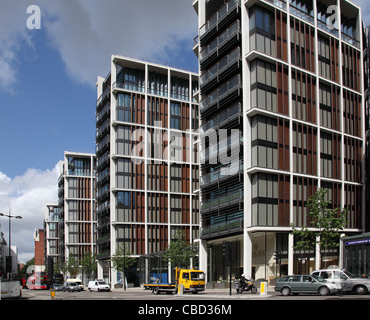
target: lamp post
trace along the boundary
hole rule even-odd
[[[11,219],[13,218],[18,219],[22,219],[22,217],[20,216],[13,216],[2,213],[0,213],[0,216],[4,216],[9,218],[9,280],[11,280],[12,270],[12,264],[11,247]]]

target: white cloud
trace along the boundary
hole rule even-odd
[[[0,213],[9,214],[9,209],[12,216],[22,216],[22,220],[12,219],[11,228],[12,244],[18,247],[19,260],[27,261],[34,256],[34,244],[33,235],[35,228],[43,228],[43,222],[47,203],[57,203],[57,183],[59,176],[59,165],[57,164],[53,169],[44,171],[33,169],[28,169],[22,176],[18,176],[13,179],[11,179],[4,174],[0,172]],[[1,230],[5,235],[6,242],[8,239],[8,218],[0,217]]]
[[[192,0],[111,0],[107,1],[97,0],[35,0],[31,4],[39,5],[41,12],[41,28],[45,31],[48,43],[55,48],[64,64],[67,72],[75,81],[86,84],[95,85],[98,75],[104,76],[108,73],[110,66],[110,58],[112,54],[120,54],[131,57],[158,60],[162,63],[168,63],[176,58],[168,55],[168,51],[175,52],[180,56],[182,49],[180,43],[186,40],[188,44],[187,50],[191,51],[192,41],[197,32],[197,16],[192,7]],[[19,67],[17,59],[22,48],[33,48],[32,41],[39,31],[26,29],[26,24],[28,16],[26,11],[31,2],[25,0],[3,0],[0,16],[0,30],[2,30],[0,38],[0,86],[8,88],[15,84],[17,80]]]

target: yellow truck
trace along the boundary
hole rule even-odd
[[[182,285],[184,293],[189,292],[196,294],[201,291],[205,291],[205,274],[203,271],[192,269],[180,269],[176,268],[176,272],[175,281],[172,283],[152,283],[143,285],[144,289],[148,290],[152,290],[152,294],[159,294],[163,292],[170,293],[177,293],[180,289]]]

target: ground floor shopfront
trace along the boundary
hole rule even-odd
[[[348,237],[342,238],[343,254],[343,267],[345,268],[357,276],[370,277],[370,233],[365,233],[359,235]]]
[[[320,262],[322,267],[326,267],[334,265],[340,265],[339,256],[340,249],[332,249],[320,253],[318,249],[314,250],[298,250],[294,249],[295,240],[293,235],[287,231],[278,232],[274,231],[257,231],[253,232],[245,232],[245,234],[237,235],[232,237],[205,241],[201,241],[199,262],[200,260],[200,269],[206,270],[207,276],[207,281],[216,283],[227,282],[230,278],[237,279],[243,274],[256,280],[265,280],[272,284],[277,277],[288,274],[306,274],[320,268]],[[225,254],[225,241],[231,245],[233,251],[230,260],[231,271],[228,264],[229,256]]]

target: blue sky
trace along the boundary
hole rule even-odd
[[[1,0],[2,6],[0,13],[0,198],[0,212],[22,215],[23,219],[12,223],[12,244],[17,246],[20,260],[27,261],[34,256],[33,231],[37,228],[42,228],[46,204],[57,201],[58,161],[63,159],[64,151],[95,153],[95,117],[96,91],[95,84],[98,76],[106,76],[109,70],[111,54],[118,54],[153,61],[193,71],[197,70],[197,59],[192,51],[193,39],[197,33],[197,16],[192,7],[193,0],[55,0]],[[27,9],[30,4],[39,6],[41,11],[41,30],[30,30],[25,26],[28,18]],[[367,0],[353,0],[363,8],[363,18],[369,26],[370,10]],[[7,220],[0,218],[1,230],[8,240]]]
[[[106,76],[109,71],[111,54],[118,54],[152,61],[193,71],[197,71],[197,60],[192,50],[193,40],[197,32],[197,16],[192,7],[192,0],[111,0],[107,1],[97,0],[3,0],[0,15],[0,151],[0,212],[21,215],[23,219],[14,221],[12,225],[12,244],[17,246],[20,260],[27,261],[34,256],[34,228],[42,228],[47,203],[57,202],[57,182],[59,175],[58,162],[64,158],[64,151],[95,153],[95,110],[97,97],[95,84],[98,76]],[[41,29],[28,30],[27,25],[27,9],[29,5],[38,5],[41,11]],[[8,220],[0,218],[1,230],[8,240]]]

